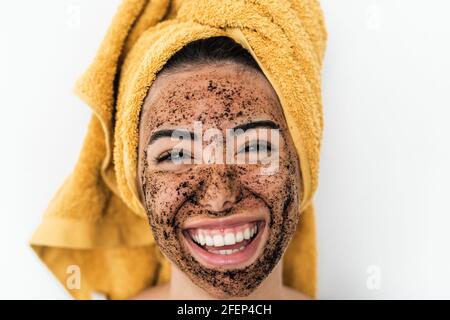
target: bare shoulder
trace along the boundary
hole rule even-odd
[[[283,286],[283,296],[285,300],[311,300],[308,296],[298,291],[293,289],[286,286]]]
[[[163,285],[156,286],[146,289],[133,298],[131,299],[134,300],[167,300],[169,295],[169,287],[168,283]]]

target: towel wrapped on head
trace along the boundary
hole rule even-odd
[[[301,217],[297,230],[284,255],[283,278],[285,284],[314,298],[316,294],[316,242],[313,197],[318,184],[319,160],[323,126],[320,77],[321,67],[327,38],[321,9],[317,0],[226,0],[217,1],[196,0],[124,0],[114,18],[92,64],[77,82],[75,92],[91,107],[93,112],[82,149],[75,168],[51,201],[41,223],[30,240],[33,249],[75,298],[88,299],[93,292],[100,292],[112,299],[123,299],[132,297],[147,287],[167,282],[170,278],[170,264],[161,254],[152,236],[145,209],[139,199],[136,182],[139,115],[145,97],[158,72],[174,54],[192,41],[219,36],[228,36],[249,51],[277,93],[300,160],[303,190],[300,205]],[[70,284],[73,267],[80,271],[80,283],[74,286]]]

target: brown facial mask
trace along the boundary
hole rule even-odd
[[[147,211],[154,237],[162,252],[197,285],[213,296],[220,297],[246,296],[259,286],[278,263],[295,231],[299,218],[300,174],[298,158],[275,92],[264,76],[252,70],[240,70],[233,64],[222,64],[214,67],[210,66],[196,67],[158,78],[150,89],[141,114],[138,162],[138,183],[143,203]],[[227,129],[257,120],[271,120],[279,126],[279,166],[277,172],[271,175],[261,174],[262,163],[252,164],[175,164],[161,160],[176,143],[167,137],[150,141],[150,137],[156,132],[163,129],[185,128],[192,130],[195,121],[201,121],[203,129],[216,128],[223,132]],[[254,214],[265,217],[265,224],[261,236],[260,246],[248,264],[237,267],[206,265],[194,257],[187,243],[185,226],[187,222],[206,218],[220,218],[248,214]]]

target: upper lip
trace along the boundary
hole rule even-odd
[[[266,221],[266,216],[262,214],[234,214],[229,216],[218,218],[210,218],[206,217],[192,218],[187,221],[182,225],[182,229],[192,229],[196,228],[213,229],[231,228],[231,227],[246,223],[263,220]]]

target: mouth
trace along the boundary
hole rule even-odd
[[[204,265],[211,268],[219,268],[223,267],[232,268],[242,268],[252,263],[256,258],[258,252],[262,249],[266,223],[265,219],[253,219],[249,218],[238,221],[234,217],[222,219],[209,219],[197,226],[185,228],[182,231],[188,247],[195,259]]]

